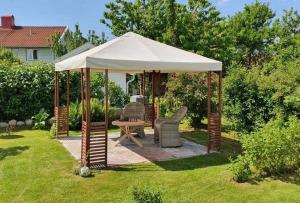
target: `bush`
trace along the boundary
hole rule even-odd
[[[91,120],[92,121],[101,121],[105,120],[105,117],[104,108],[102,104],[99,99],[93,98],[91,98],[90,106]]]
[[[37,114],[32,117],[34,124],[33,129],[44,129],[48,126],[46,126],[48,117],[49,117],[49,114],[44,110],[46,109],[41,109],[38,114]]]
[[[154,190],[150,188],[148,188],[134,187],[132,192],[134,201],[137,203],[162,203],[162,193],[160,191]]]
[[[236,160],[232,161],[230,168],[233,174],[233,180],[237,182],[246,182],[249,178],[251,174],[251,172],[250,167],[248,161],[244,158],[246,157],[238,156],[238,158]]]
[[[250,132],[256,129],[261,125],[267,122],[272,116],[274,105],[271,99],[273,93],[269,91],[260,91],[258,82],[257,80],[260,76],[259,69],[255,69],[249,70],[241,68],[236,69],[231,71],[229,76],[226,77],[224,81],[224,113],[232,122],[236,130],[246,132]]]
[[[56,126],[55,122],[54,122],[51,127],[49,133],[50,138],[55,138],[56,136]]]
[[[123,90],[120,86],[116,85],[116,83],[112,81],[110,81],[109,84],[109,101],[111,106],[116,107],[124,107],[129,101],[129,97]]]
[[[70,129],[73,130],[78,130],[81,128],[82,114],[81,110],[82,106],[82,103],[75,102],[70,104],[69,119],[70,125]],[[91,98],[91,104],[90,109],[91,117],[91,121],[95,122],[104,121],[105,119],[105,109],[102,103],[99,99],[93,98]],[[113,107],[110,106],[109,108],[108,115],[109,119],[109,123],[110,125],[113,120],[115,120],[119,119],[120,115],[120,113],[119,108]]]
[[[269,122],[262,128],[258,131],[242,137],[241,141],[244,152],[232,166],[232,170],[237,178],[235,179],[239,180],[239,177],[244,177],[243,171],[245,168],[248,173],[248,165],[256,172],[261,175],[275,175],[292,172],[298,169],[300,165],[300,121],[295,116],[291,116],[287,122],[284,122],[282,118],[278,118]]]
[[[234,123],[237,130],[249,132],[254,131],[278,115],[284,115],[285,119],[292,115],[297,115],[300,119],[300,102],[299,98],[300,92],[300,73],[299,69],[300,63],[300,58],[288,62],[284,62],[275,58],[274,60],[259,67],[253,67],[250,69],[246,69],[242,67],[238,67],[230,71],[229,75],[224,79],[224,114]]]
[[[24,120],[31,117],[39,112],[42,108],[52,116],[54,107],[54,79],[55,73],[53,65],[42,62],[25,63],[19,59],[10,51],[0,49],[0,117],[0,121],[7,121],[11,119]],[[121,88],[112,82],[110,82],[109,87],[111,95],[110,96],[110,104],[113,106],[124,106],[128,101],[128,97]],[[99,73],[93,73],[91,76],[91,97],[98,98],[103,101],[103,93],[102,89],[104,85],[103,74]],[[70,101],[76,101],[80,100],[80,74],[77,72],[71,72],[70,77]],[[60,75],[60,104],[66,104],[66,73],[61,72]],[[72,114],[72,118],[76,118],[76,116]]]
[[[69,121],[70,129],[74,130],[79,129],[80,129],[81,125],[81,121],[82,117],[80,116],[82,115],[81,110],[81,103],[77,102],[73,103],[70,103],[69,116]]]
[[[190,118],[192,127],[200,127],[202,119],[207,116],[207,75],[202,73],[198,74],[175,74],[171,76],[167,84],[167,88],[168,90],[165,97],[167,103],[164,103],[170,111],[177,109],[182,106],[187,106],[188,110],[187,115]]]

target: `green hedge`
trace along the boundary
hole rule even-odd
[[[6,68],[0,68],[0,120],[4,120],[13,119],[22,120],[30,118],[37,113],[43,108],[49,113],[53,110],[53,99],[54,85],[53,81],[54,75],[53,66],[43,63],[36,63],[31,65],[27,64],[22,64],[16,65],[12,67]]]
[[[54,102],[54,80],[55,74],[53,65],[41,62],[31,63],[2,63],[2,60],[0,63],[0,121],[6,121],[11,119],[22,120],[30,118],[42,109],[44,109],[51,116],[53,116]],[[114,106],[123,107],[128,101],[128,97],[121,88],[114,83],[110,81],[109,86],[110,93],[113,94],[110,98],[110,103]],[[91,75],[91,97],[97,98],[103,101],[103,75],[99,73]],[[71,73],[70,80],[70,98],[71,102],[80,101],[80,73]],[[60,105],[66,104],[66,73],[60,73]]]

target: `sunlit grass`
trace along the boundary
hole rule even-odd
[[[238,150],[238,142],[234,139],[222,140],[223,151],[220,153],[184,159],[146,164],[140,164],[99,171],[94,171],[95,177],[86,179],[73,175],[73,168],[78,164],[57,140],[48,138],[48,131],[23,129],[16,131],[11,137],[0,133],[0,202],[131,202],[131,195],[132,187],[136,185],[148,185],[162,190],[164,202],[297,202],[300,198],[300,181],[295,177],[285,177],[280,180],[268,179],[264,181],[239,184],[231,181],[231,173],[228,169],[229,163],[228,159],[229,155]],[[202,144],[206,144],[206,135],[204,130],[183,133],[184,137]]]

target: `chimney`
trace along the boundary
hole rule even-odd
[[[14,16],[12,15],[8,16],[1,16],[1,24],[2,28],[13,29],[15,25],[14,18]]]

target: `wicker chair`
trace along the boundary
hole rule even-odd
[[[175,113],[169,118],[160,118],[155,121],[154,136],[155,142],[159,142],[160,146],[163,147],[177,147],[182,145],[179,132],[178,130],[181,120],[183,119],[187,112],[187,107],[182,107]]]
[[[129,120],[133,120],[137,119],[144,120],[145,116],[145,108],[143,104],[144,103],[136,102],[130,102],[132,103],[128,103],[123,109],[120,116],[120,120],[128,119]],[[134,133],[137,133],[140,137],[144,137],[145,136],[144,127],[141,127],[134,130]],[[125,133],[121,131],[121,136]]]

